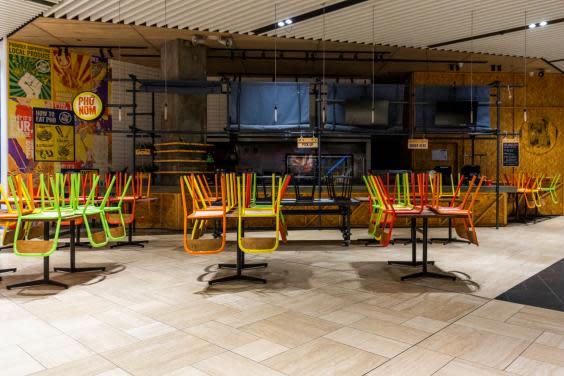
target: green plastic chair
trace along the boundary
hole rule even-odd
[[[90,244],[93,248],[98,248],[106,246],[110,240],[113,240],[109,234],[110,232],[109,226],[106,220],[105,212],[107,203],[111,194],[115,181],[115,175],[112,179],[110,184],[98,206],[95,205],[95,199],[96,187],[99,181],[99,176],[95,176],[94,179],[91,191],[88,196],[84,205],[78,205],[77,210],[83,215],[83,221]],[[95,217],[99,219],[102,226],[102,230],[97,232],[93,232],[89,220],[91,217]]]
[[[111,241],[120,241],[124,240],[127,236],[126,223],[122,209],[123,205],[124,198],[126,197],[127,193],[132,181],[132,177],[129,176],[116,206],[104,206],[104,217],[103,224],[106,231],[107,235]],[[107,217],[109,216],[119,216],[118,226],[114,227],[110,227]],[[112,191],[112,184],[110,184],[108,191]],[[112,180],[113,182],[115,179],[115,175]]]
[[[553,203],[556,204],[558,203],[558,197],[556,193],[556,189],[557,189],[561,176],[560,174],[555,174],[551,179],[547,187],[540,187],[540,191],[544,193],[548,193],[550,196]]]
[[[50,279],[49,272],[49,256],[56,250],[58,246],[61,224],[64,217],[72,215],[72,213],[62,211],[57,200],[52,201],[53,207],[47,209],[43,204],[41,209],[36,212],[24,215],[22,212],[22,205],[18,202],[19,198],[12,178],[9,176],[9,185],[16,204],[16,208],[18,212],[18,218],[15,233],[15,241],[13,245],[14,253],[19,256],[42,257],[44,261],[43,275],[43,279],[23,282],[7,286],[7,289],[39,285],[51,285],[65,288],[69,287],[64,284]],[[53,239],[35,240],[28,239],[26,234],[25,239],[20,240],[20,233],[25,222],[32,222],[39,221],[43,222],[45,227],[44,235],[45,239],[49,237],[49,227],[48,223],[52,221],[56,223]],[[55,198],[59,195],[59,188],[54,179],[50,178],[52,188]],[[39,178],[44,182],[43,175]]]

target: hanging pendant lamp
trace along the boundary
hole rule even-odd
[[[278,120],[278,109],[277,104],[278,100],[277,83],[277,46],[278,32],[277,9],[277,3],[274,3],[274,22],[275,26],[274,47],[274,75],[275,95],[274,114],[273,113],[274,119],[274,123],[277,124]]]
[[[165,122],[168,121],[168,94],[167,71],[167,57],[168,59],[167,52],[167,40],[165,40],[164,51],[164,63],[165,67],[164,71],[165,91],[165,101],[163,111],[163,117]],[[164,25],[167,29],[168,28],[167,17],[167,0],[164,0]]]

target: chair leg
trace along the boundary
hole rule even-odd
[[[267,283],[266,279],[245,275],[234,275],[230,276],[224,277],[208,281],[208,284],[211,285],[219,283],[234,281],[247,281],[265,284]]]

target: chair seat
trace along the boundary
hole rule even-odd
[[[186,242],[187,247],[192,251],[197,252],[215,251],[221,249],[223,241],[221,237],[216,239],[187,239]]]
[[[276,245],[276,238],[260,238],[244,237],[240,239],[240,241],[243,249],[254,250],[268,250],[273,249]]]
[[[249,209],[245,209],[244,214],[241,216],[246,217],[265,217],[263,218],[270,217],[275,217],[275,213],[273,213],[271,209],[259,209],[251,208]]]
[[[54,241],[50,240],[17,240],[16,245],[17,253],[26,254],[40,254],[45,253],[45,254],[49,252],[53,246]]]
[[[59,215],[62,219],[78,215],[74,210],[60,210],[60,214],[56,211],[50,211],[42,211],[25,215],[22,216],[22,219],[29,220],[54,220],[59,219]]]
[[[119,213],[115,214],[114,213],[110,214],[109,213],[105,215],[109,223],[114,224],[121,224],[121,216]],[[132,222],[134,218],[133,215],[129,213],[124,213],[126,214],[122,214],[123,218],[125,224],[128,224]]]
[[[223,210],[199,210],[192,213],[188,216],[189,219],[193,219],[220,218],[224,216],[225,214]]]

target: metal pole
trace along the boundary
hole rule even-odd
[[[131,76],[132,80],[132,128],[133,126],[132,133],[132,165],[133,163],[132,170],[132,176],[135,176],[136,168],[136,156],[135,152],[136,146],[136,130],[137,132],[136,123],[136,91],[137,93],[136,84],[136,80],[134,76]]]
[[[151,129],[153,133],[151,135],[152,145],[156,144],[155,143],[155,132],[154,134],[155,128],[155,93],[151,93]],[[154,165],[154,154],[155,153],[151,152],[151,157],[152,165]]]
[[[501,109],[501,95],[500,91],[501,87],[501,82],[496,80],[496,229],[499,229],[499,223],[500,201],[500,137],[501,115],[500,113]]]

